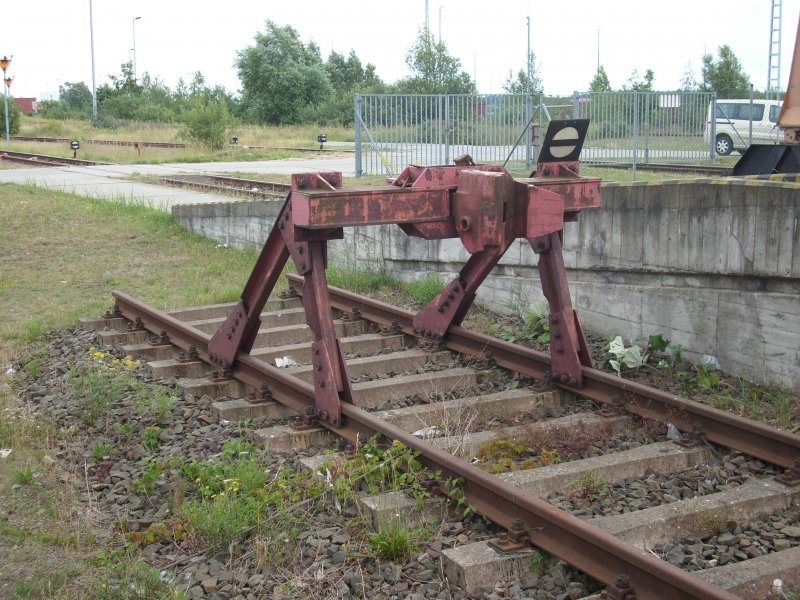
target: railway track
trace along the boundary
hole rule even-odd
[[[168,177],[161,179],[165,183],[177,187],[193,189],[201,191],[232,194],[238,196],[246,196],[254,198],[264,198],[269,199],[284,198],[291,188],[290,184],[246,179],[223,176],[190,175],[177,177]]]
[[[123,146],[145,148],[145,147],[160,148],[186,148],[186,143],[170,142],[136,141],[88,139],[83,143],[88,144],[112,146]],[[61,143],[68,144],[71,140],[67,138],[41,137],[27,136],[11,136],[11,140],[22,142],[53,143]]]
[[[186,143],[174,142],[164,142],[142,141],[86,139],[84,143],[88,144],[114,146],[123,146],[141,148],[174,148],[178,149],[187,147]],[[305,153],[306,152],[325,152],[318,148],[270,146],[252,145],[237,145],[231,144],[232,148],[238,146],[244,148],[270,150],[280,150]],[[68,144],[71,140],[67,138],[23,136],[11,136],[11,140],[22,142],[51,143],[64,143]],[[349,148],[336,148],[336,152],[352,153],[356,150]]]
[[[339,437],[356,443],[379,435],[413,449],[433,476],[425,484],[432,491],[464,501],[496,525],[493,547],[487,539],[443,551],[442,564],[448,579],[469,592],[487,581],[490,566],[475,567],[475,555],[482,556],[508,578],[523,577],[533,544],[606,585],[608,598],[624,598],[633,589],[638,599],[731,599],[764,583],[744,582],[743,571],[760,571],[771,583],[777,565],[800,580],[798,541],[777,531],[769,534],[774,541],[742,544],[753,532],[748,523],[759,513],[797,514],[796,502],[800,495],[800,437],[584,366],[582,388],[548,381],[550,356],[453,326],[441,347],[424,349],[416,345],[411,312],[334,288],[328,288],[337,333],[346,354],[354,401],[342,405],[343,421],[336,425],[307,416],[314,405],[314,371],[310,332],[304,321],[302,280],[290,275],[290,286],[298,295],[268,302],[251,352],[241,354],[231,371],[221,371],[209,361],[208,344],[234,304],[161,312],[121,292],[115,292],[116,313],[83,322],[107,344],[148,359],[153,378],[176,380],[187,394],[222,397],[212,406],[218,420],[255,420],[265,425],[252,436],[274,452],[330,444]],[[608,450],[587,458],[582,450],[564,450],[561,464],[550,464],[534,443],[520,456],[500,456],[490,453],[512,439],[548,434],[550,440],[585,437]],[[603,476],[620,497],[632,497],[622,510],[580,500],[566,493],[574,482]],[[658,487],[660,481],[689,480],[690,492],[670,494],[666,504],[651,498],[642,505],[640,491]],[[710,514],[737,526],[704,543],[709,523],[696,523],[692,536],[686,536],[691,520]],[[715,557],[667,561],[697,545],[726,549],[709,551]],[[684,432],[679,444],[665,439],[666,421]],[[277,368],[276,359],[292,357],[295,367]],[[592,412],[575,397],[590,399],[601,410]],[[717,462],[715,478],[726,480],[709,483],[708,469]],[[653,556],[653,548],[670,548],[663,560]],[[317,468],[327,458],[308,460],[309,468]],[[469,459],[483,457],[478,467]]]
[[[106,163],[101,163],[74,158],[62,157],[31,153],[11,151],[5,150],[0,153],[0,159],[35,166],[91,166]]]

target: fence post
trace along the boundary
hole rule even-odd
[[[449,112],[450,106],[450,94],[444,96],[445,104],[444,120],[445,152],[445,159],[442,164],[446,165],[450,163],[450,116]]]
[[[579,114],[579,93],[574,90],[572,100],[572,119],[578,119],[580,115]]]
[[[526,167],[529,172],[531,170],[532,162],[532,149],[533,125],[532,121],[533,115],[533,94],[532,90],[528,90],[526,97],[526,113],[525,122],[532,122],[528,126],[528,131],[526,137]]]
[[[437,143],[439,150],[439,156],[438,160],[439,164],[444,164],[443,148],[442,127],[443,123],[442,96],[440,93],[437,97]]]
[[[753,84],[751,83],[749,87],[749,118],[748,141],[748,147],[752,145],[753,119]]]
[[[362,156],[361,129],[362,125],[361,118],[361,95],[357,93],[355,95],[354,109],[355,131],[355,171],[356,177],[361,177],[363,173]]]
[[[716,92],[712,92],[711,96],[709,124],[710,130],[710,160],[714,162],[716,154],[715,150],[716,146],[716,124],[717,110],[716,101],[717,99]]]
[[[636,181],[637,151],[638,149],[639,121],[639,115],[640,111],[639,106],[639,93],[634,90],[633,95],[634,104],[633,109],[633,137],[632,160],[632,169],[633,181]]]
[[[644,155],[644,162],[645,164],[649,163],[649,139],[650,127],[651,103],[654,97],[654,92],[645,92],[643,95],[645,103],[645,114],[643,123],[645,140]]]

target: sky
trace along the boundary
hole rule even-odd
[[[732,48],[756,89],[766,89],[770,48],[771,0],[672,0],[668,3],[643,0],[571,0],[567,2],[524,0],[429,0],[429,27],[434,37],[440,34],[450,54],[460,59],[464,70],[475,79],[480,93],[499,93],[510,69],[524,69],[527,46],[527,16],[531,19],[531,44],[547,94],[566,94],[587,89],[597,67],[598,55],[615,89],[626,83],[635,69],[642,76],[647,69],[654,70],[656,90],[676,89],[688,68],[700,82],[702,55],[726,44]],[[108,76],[120,73],[120,64],[133,59],[134,35],[137,74],[148,72],[173,89],[181,77],[188,82],[195,71],[201,71],[210,85],[220,84],[234,93],[241,89],[234,64],[237,52],[251,45],[267,19],[296,28],[302,41],[315,41],[325,59],[332,50],[347,55],[352,48],[362,62],[375,64],[379,76],[388,84],[409,75],[404,56],[425,23],[425,0],[390,2],[375,0],[194,0],[190,2],[173,0],[92,0],[96,85],[108,82]],[[5,2],[0,19],[0,55],[14,55],[7,75],[13,76],[12,94],[19,97],[57,98],[59,84],[82,81],[92,88],[89,0],[38,0],[34,2]],[[800,14],[800,0],[782,0],[781,87],[786,87]]]

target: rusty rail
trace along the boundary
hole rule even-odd
[[[617,400],[629,412],[646,418],[671,422],[681,430],[690,432],[699,424],[705,437],[710,441],[748,454],[785,468],[792,468],[800,456],[800,436],[783,431],[671,394],[591,368],[583,367],[583,388],[557,383],[558,387],[604,404],[614,404]],[[546,354],[509,343],[459,327],[452,327],[444,343],[452,350],[479,357],[489,350],[499,366],[542,380],[550,367],[550,357]],[[413,335],[413,313],[330,286],[331,306],[346,311],[357,308],[366,319],[383,324],[397,323],[406,334]],[[301,294],[302,279],[294,275],[288,275],[289,280]]]
[[[340,427],[321,420],[320,425],[349,440],[366,439],[378,434],[400,442],[420,454],[420,461],[441,479],[434,484],[438,491],[447,495],[457,490],[472,507],[502,527],[510,528],[516,519],[522,519],[522,531],[533,544],[608,585],[613,585],[619,574],[627,574],[639,600],[732,600],[736,597],[672,565],[625,544],[611,535],[497,478],[450,454],[383,421],[350,403],[342,403],[342,413],[345,418]],[[257,390],[265,382],[276,400],[300,413],[315,404],[314,387],[248,354],[241,353],[232,371],[232,377]],[[211,336],[121,292],[113,292],[121,315],[130,320],[140,319],[145,328],[154,333],[166,332],[173,344],[185,349],[194,345],[202,360],[209,362],[208,347]],[[395,316],[384,305],[377,309],[389,316]],[[341,304],[337,291],[333,297]]]
[[[65,157],[60,157],[40,154],[19,152],[5,150],[0,152],[0,158],[4,160],[9,160],[15,162],[45,166],[63,166],[67,165],[84,166],[94,166],[100,164],[108,164],[99,162]]]

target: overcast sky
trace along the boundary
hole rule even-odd
[[[531,43],[548,94],[564,94],[586,89],[597,67],[599,30],[600,59],[615,89],[623,85],[636,68],[641,75],[649,68],[654,70],[656,89],[676,89],[688,66],[699,80],[702,53],[716,53],[717,46],[729,44],[758,90],[767,87],[771,0],[672,0],[666,3],[644,0],[570,0],[566,2],[523,0],[429,0],[430,31],[438,37],[441,17],[441,34],[451,54],[459,58],[465,71],[475,77],[480,93],[500,92],[509,70],[524,68],[527,43],[526,16],[531,15]],[[98,86],[120,71],[120,64],[133,58],[133,18],[140,17],[135,23],[137,73],[148,72],[173,88],[181,76],[187,81],[195,71],[201,71],[209,84],[221,84],[234,93],[240,88],[234,64],[237,52],[252,44],[256,32],[263,31],[266,19],[294,27],[304,42],[315,40],[325,58],[331,50],[346,54],[353,48],[363,63],[373,62],[381,79],[390,83],[409,74],[404,57],[425,21],[425,0],[382,2],[378,0],[183,1],[163,0],[93,0],[96,77]],[[91,88],[91,69],[89,0],[38,0],[34,2],[9,2],[3,2],[0,35],[0,55],[15,55],[8,74],[16,77],[11,92],[17,97],[57,95],[60,83],[83,81]],[[786,87],[800,11],[800,0],[783,0],[781,80]]]

